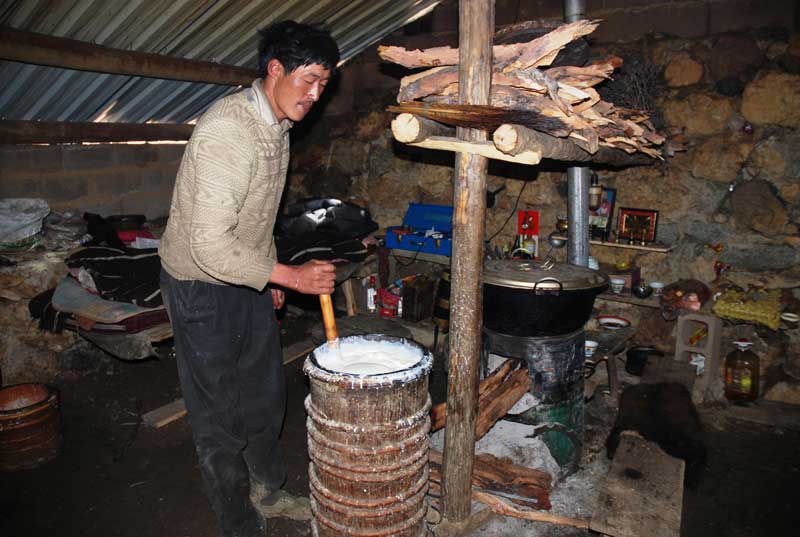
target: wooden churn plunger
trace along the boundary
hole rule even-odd
[[[319,297],[323,319],[323,323],[326,337],[328,343],[331,348],[335,348],[338,347],[338,332],[336,326],[331,294],[320,294]]]

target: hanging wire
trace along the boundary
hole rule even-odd
[[[486,242],[489,243],[504,229],[516,211],[523,192],[527,186],[528,182],[529,181],[525,181],[522,188],[520,190],[517,197],[512,210],[501,227],[492,235],[488,238]]]

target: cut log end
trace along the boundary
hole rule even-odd
[[[518,135],[517,130],[510,125],[506,124],[501,126],[493,133],[493,140],[497,149],[507,154],[514,154],[518,144]]]
[[[407,113],[400,114],[392,121],[391,126],[394,137],[400,142],[405,143],[411,143],[419,140],[420,126],[419,122],[414,115]]]

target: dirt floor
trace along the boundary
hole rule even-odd
[[[59,385],[63,409],[65,445],[59,458],[36,469],[0,475],[0,536],[119,537],[217,537],[215,519],[204,494],[187,420],[182,419],[158,430],[142,426],[141,415],[181,397],[174,361],[168,358],[127,364],[84,345],[63,359]],[[767,426],[731,419],[725,409],[703,412],[709,451],[707,469],[697,489],[685,491],[682,536],[687,537],[796,535],[800,514],[795,502],[800,475],[800,425],[785,427]],[[308,386],[302,371],[302,358],[286,365],[289,401],[282,443],[289,463],[288,490],[295,493],[308,493],[304,400]],[[269,536],[310,536],[309,524],[274,519]],[[439,362],[430,381],[433,390],[441,400],[445,379]],[[306,332],[289,335],[296,339],[308,336]]]

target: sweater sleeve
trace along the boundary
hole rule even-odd
[[[193,137],[192,157],[195,163],[195,178],[189,239],[191,256],[199,268],[214,278],[230,284],[247,286],[260,291],[266,286],[276,261],[244,243],[235,233],[239,220],[239,214],[245,201],[256,164],[257,153],[256,142],[241,124],[229,118],[212,118],[198,126],[199,131]]]

